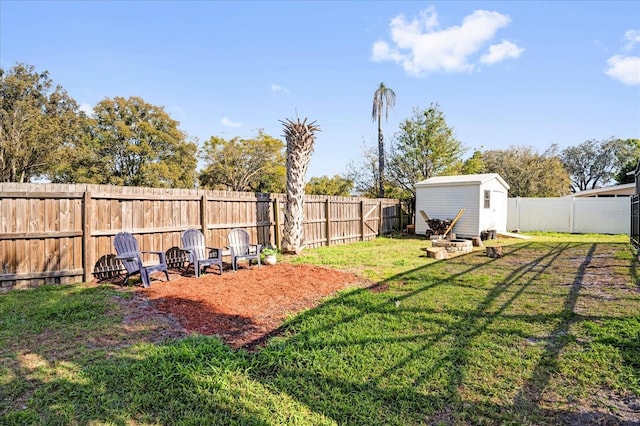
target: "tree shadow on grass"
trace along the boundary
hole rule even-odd
[[[531,423],[567,422],[574,425],[586,420],[604,420],[613,424],[624,424],[628,420],[603,412],[584,410],[573,412],[563,409],[549,409],[543,405],[540,396],[550,383],[550,378],[559,371],[557,355],[566,343],[563,337],[576,317],[575,308],[585,272],[598,245],[567,244],[548,244],[548,250],[510,269],[509,256],[515,256],[529,247],[525,244],[505,250],[504,259],[471,262],[469,257],[457,259],[451,273],[431,280],[426,277],[423,285],[407,285],[407,290],[392,292],[394,283],[415,281],[414,274],[428,272],[429,265],[397,275],[374,286],[377,297],[366,298],[351,294],[331,300],[318,309],[303,315],[288,325],[294,334],[283,342],[269,347],[258,356],[274,357],[284,346],[297,353],[289,362],[264,372],[268,383],[294,394],[295,398],[339,422],[347,421],[352,424],[372,424],[363,419],[352,419],[354,406],[366,406],[371,419],[379,419],[381,424],[428,424],[433,420],[449,423],[472,421],[483,418],[490,423],[514,422]],[[488,397],[475,401],[469,399],[469,376],[476,354],[477,340],[486,337],[499,339],[506,335],[515,335],[522,340],[533,337],[517,329],[504,328],[501,323],[516,318],[546,327],[557,324],[550,334],[549,343],[529,379],[523,384],[512,402],[490,403]],[[539,313],[513,315],[509,310],[526,293],[535,290],[537,281],[545,276],[559,273],[556,265],[569,251],[581,246],[588,249],[561,308],[543,315]],[[508,273],[494,282],[473,309],[457,308],[451,305],[443,308],[421,309],[404,308],[405,303],[418,296],[429,293],[436,298],[440,287],[454,285],[472,274],[480,275],[490,266],[503,265]],[[338,334],[345,324],[363,322],[366,317],[388,317],[405,314],[428,317],[437,312],[450,319],[431,321],[436,324],[435,331],[384,335],[384,321],[377,322],[382,328],[351,339],[332,337],[332,329]],[[357,364],[357,351],[378,351],[385,359],[380,361],[384,368],[373,368],[364,381],[346,378],[337,371],[322,370],[302,360],[318,358],[319,354],[326,353],[326,358],[338,359],[338,365],[350,362],[340,359],[340,353]],[[397,371],[410,371],[420,364],[427,366],[407,377],[395,376]],[[394,380],[410,380],[400,387],[390,385]],[[386,352],[384,346],[398,347],[396,355]],[[391,286],[390,295],[386,297],[379,290]],[[433,389],[432,381],[441,384],[437,391]],[[329,400],[341,400],[341,404],[328,404]],[[311,322],[318,326],[301,328]],[[331,317],[333,311],[343,313]],[[321,397],[327,391],[331,397]]]
[[[312,336],[322,333],[331,336],[331,328],[342,328],[345,323],[362,321],[362,317],[393,315],[404,302],[423,293],[437,291],[438,287],[449,285],[453,281],[473,272],[478,272],[494,260],[488,260],[476,265],[462,266],[460,271],[417,287],[398,297],[392,297],[393,301],[383,297],[363,299],[350,295],[327,302],[319,309],[331,311],[332,305],[349,305],[353,313],[301,332],[297,332],[287,340],[287,345],[298,346],[302,359],[305,353],[312,354],[316,351],[347,351],[347,347],[358,346],[365,350],[376,346],[411,344],[411,350],[399,356],[394,356],[385,362],[382,369],[371,375],[365,383],[346,381],[331,373],[315,375],[308,370],[282,366],[274,375],[274,381],[284,383],[299,382],[299,386],[293,385],[287,387],[304,390],[295,397],[339,421],[350,417],[354,405],[367,405],[371,418],[384,419],[380,424],[390,424],[401,418],[408,424],[417,424],[449,407],[454,407],[453,412],[463,412],[464,403],[457,390],[464,382],[464,367],[468,360],[469,343],[476,336],[486,331],[493,318],[502,313],[535,278],[522,285],[497,313],[492,313],[487,310],[500,295],[516,284],[518,280],[548,257],[559,256],[563,250],[557,250],[542,256],[534,262],[522,266],[511,272],[503,282],[493,288],[475,310],[466,313],[455,309],[444,309],[444,313],[460,320],[444,321],[439,332],[409,334],[405,337],[386,337],[381,330],[379,336],[338,342],[322,340],[315,342]],[[397,389],[388,385],[389,378],[397,371],[410,368],[419,360],[429,359],[433,351],[442,352],[442,356],[433,361],[430,367],[415,374],[410,386]],[[325,401],[318,402],[318,395],[300,382],[315,383],[319,389],[331,389],[334,399],[343,400],[343,404],[327,407]],[[418,272],[423,273],[430,266],[426,266],[391,277],[382,284],[413,280],[412,275]],[[418,392],[418,388],[429,388],[428,382],[435,379],[442,382],[442,376],[446,377],[441,389],[430,395]],[[352,424],[368,424],[363,420]],[[461,266],[465,260],[459,259]],[[302,322],[309,320],[301,317]],[[310,316],[317,315],[311,311]]]
[[[47,368],[62,370],[55,378],[39,379],[36,370],[25,371],[25,375],[30,376],[29,385],[35,389],[33,397],[25,401],[22,409],[0,412],[0,424],[7,425],[40,424],[112,424],[116,425],[137,424],[238,424],[269,425],[268,407],[275,404],[276,397],[265,391],[263,399],[253,397],[261,392],[261,387],[243,373],[248,365],[245,355],[232,350],[216,338],[190,337],[167,345],[138,347],[134,352],[123,351],[114,357],[95,359],[90,363],[66,363],[66,369],[82,369],[82,381],[63,373],[61,365],[49,364]],[[4,385],[9,388],[19,385],[18,378]],[[247,395],[246,390],[256,388]]]
[[[73,286],[71,295],[65,295],[63,286],[37,290],[47,293],[30,310],[43,317],[37,322],[45,324],[17,348],[0,347],[3,362],[0,377],[0,425],[49,424],[193,424],[270,424],[269,413],[277,404],[280,395],[274,395],[245,373],[251,367],[246,353],[233,350],[216,337],[194,336],[168,342],[145,342],[144,337],[157,324],[143,321],[129,331],[131,335],[127,350],[120,343],[127,331],[126,324],[117,319],[102,318],[95,328],[84,331],[80,323],[78,330],[70,330],[69,320],[87,321],[100,304],[107,307],[117,293],[108,286],[77,289]],[[220,321],[228,321],[238,324],[238,317],[228,318],[192,301],[175,300],[171,303],[190,303],[187,308]],[[243,325],[229,333],[242,333],[252,326],[240,320]],[[0,320],[8,326],[14,315],[10,314]],[[19,327],[17,317],[14,324]]]
[[[501,400],[469,392],[470,378],[478,344],[513,335],[522,340],[533,336],[507,322],[516,319],[544,325],[555,324],[549,338],[563,333],[576,318],[575,307],[590,260],[597,246],[589,246],[569,288],[561,309],[543,313],[514,311],[512,307],[528,292],[545,292],[534,285],[541,276],[558,273],[554,263],[577,245],[550,245],[542,252],[525,244],[505,249],[504,258],[493,260],[476,253],[447,262],[445,273],[432,263],[403,273],[377,284],[378,293],[365,289],[347,292],[296,318],[282,328],[284,334],[255,355],[230,349],[216,338],[192,337],[164,345],[143,345],[107,358],[73,361],[56,367],[81,372],[81,381],[62,371],[52,379],[39,378],[36,369],[17,370],[1,382],[0,391],[17,389],[29,380],[37,391],[24,410],[0,413],[0,424],[138,423],[247,424],[343,424],[358,425],[461,424],[477,422],[489,424],[598,424],[633,424],[607,413],[544,408],[539,397],[558,370],[558,348],[565,344],[562,338],[546,345],[528,380],[514,389],[514,400]],[[445,288],[459,290],[461,295],[477,294],[477,299],[459,300],[438,299]],[[368,333],[344,334],[345,327],[369,327]],[[411,304],[417,298],[440,301],[429,305]],[[380,364],[357,366],[361,360],[370,364],[373,353]],[[397,325],[406,327],[402,333],[385,328]],[[46,359],[52,368],[57,365],[55,359]]]

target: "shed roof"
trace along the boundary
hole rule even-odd
[[[490,173],[486,174],[475,174],[465,175],[443,176],[436,176],[419,182],[415,184],[415,188],[434,186],[446,186],[469,185],[481,185],[491,180],[496,179],[508,190],[510,187],[500,175],[496,173]]]

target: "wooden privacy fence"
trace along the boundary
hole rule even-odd
[[[235,227],[248,229],[253,242],[280,247],[284,215],[285,196],[281,194],[267,194],[187,189],[172,189],[86,185],[0,183],[0,289],[23,288],[49,283],[91,282],[97,261],[108,259],[114,254],[113,239],[119,231],[127,231],[135,235],[139,242],[141,251],[161,250],[167,252],[180,247],[181,233],[189,227],[203,230],[208,246],[226,247],[228,232]],[[304,230],[306,248],[310,248],[368,240],[387,232],[403,229],[407,218],[398,200],[348,197],[306,196]]]

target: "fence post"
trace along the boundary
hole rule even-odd
[[[280,231],[280,227],[279,204],[277,196],[273,201],[274,223],[274,238],[277,249],[281,249]]]
[[[575,204],[575,197],[571,197],[570,201],[569,218],[569,232],[572,233],[574,232],[574,224]]]
[[[403,227],[403,216],[402,203],[403,202],[399,201],[398,206],[399,224],[399,232],[402,233],[404,228]]]
[[[360,231],[361,241],[365,241],[364,229],[365,231],[365,222],[364,211],[365,213],[364,206],[364,200],[360,200]]]
[[[82,246],[83,280],[85,282],[91,281],[92,274],[91,273],[91,252],[90,248],[91,244],[91,233],[90,218],[92,217],[90,209],[91,205],[91,195],[89,191],[85,191],[83,197],[82,237]]]
[[[383,220],[383,207],[382,200],[380,200],[379,203],[379,215],[378,232],[378,236],[382,236],[383,234],[384,229]]]
[[[327,196],[325,208],[326,226],[326,245],[329,246],[331,245],[331,227],[330,206],[330,200]]]
[[[207,212],[206,206],[207,204],[207,198],[206,194],[203,194],[201,198],[200,207],[200,211],[201,229],[203,234],[206,235],[207,227],[208,227]]]

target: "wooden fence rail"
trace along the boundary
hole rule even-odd
[[[180,233],[189,228],[202,229],[208,245],[224,247],[227,243],[227,233],[234,228],[246,228],[250,233],[252,240],[262,244],[280,247],[285,203],[285,195],[202,190],[119,187],[100,185],[26,184],[0,183],[0,290],[38,286],[45,283],[91,282],[97,263],[114,255],[113,238],[119,231],[129,231],[137,237],[142,251],[160,250],[167,251],[180,247]],[[306,247],[310,248],[368,240],[387,232],[402,229],[407,222],[401,203],[394,199],[371,199],[355,197],[306,196],[304,233]]]

